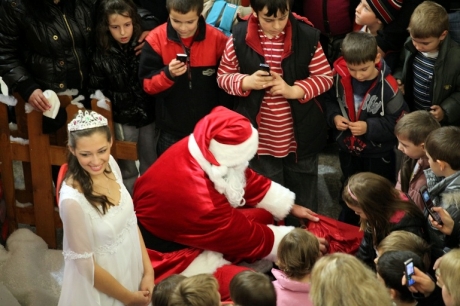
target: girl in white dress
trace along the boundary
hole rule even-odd
[[[154,273],[141,235],[139,231],[131,197],[122,182],[120,170],[114,159],[110,154],[112,139],[106,118],[95,112],[79,111],[78,115],[68,125],[69,134],[68,145],[70,152],[68,156],[68,169],[60,191],[59,208],[64,230],[63,253],[65,260],[65,266],[62,290],[58,305],[140,305],[150,305],[154,286]]]

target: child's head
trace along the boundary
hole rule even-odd
[[[120,44],[125,44],[129,43],[132,37],[137,37],[141,32],[141,25],[139,17],[137,13],[136,5],[130,0],[106,0],[101,2],[100,7],[100,11],[97,28],[96,30],[98,38],[97,40],[100,48],[105,51],[109,49],[111,37]]]
[[[377,247],[377,256],[380,256],[389,251],[410,251],[418,255],[422,260],[424,269],[428,269],[430,267],[431,259],[431,248],[429,244],[422,238],[410,232],[406,231],[393,231],[386,237],[381,241]],[[378,263],[379,257],[375,258],[375,263]]]
[[[444,302],[446,306],[456,306],[460,304],[460,292],[459,288],[460,280],[460,249],[453,249],[442,257],[437,273],[437,283],[442,289],[442,294]]]
[[[296,228],[283,237],[278,247],[277,255],[279,268],[291,279],[299,280],[309,274],[310,274],[315,262],[320,256],[319,241],[312,233],[300,228]]]
[[[373,80],[378,74],[378,70],[376,66],[380,61],[381,56],[377,51],[377,43],[375,37],[368,33],[364,32],[349,32],[343,40],[341,47],[343,57],[346,63],[351,76],[359,81]]]
[[[170,297],[168,306],[181,306],[185,305],[194,306],[201,306],[205,305],[210,306],[220,306],[220,295],[218,291],[219,287],[217,280],[211,274],[201,274],[189,277],[179,282]]]
[[[261,28],[264,34],[270,38],[279,35],[284,29],[287,23],[289,18],[290,4],[290,0],[250,0],[250,4],[253,11],[254,16],[257,17]]]
[[[455,171],[460,171],[460,128],[453,126],[445,126],[431,132],[428,136],[425,142],[425,149],[431,168],[435,175],[440,176],[444,176],[446,168]]]
[[[395,134],[399,142],[398,147],[399,150],[412,159],[418,159],[425,156],[424,143],[429,133],[441,126],[437,120],[428,112],[423,110],[418,110],[404,115],[397,123],[395,127]]]
[[[172,26],[177,33],[179,37],[184,38],[188,38],[194,36],[198,28],[198,24],[200,16],[203,10],[203,0],[166,0],[166,6],[169,13],[169,18]]]
[[[342,306],[371,305],[390,306],[392,303],[388,293],[383,284],[377,280],[375,273],[368,268],[358,259],[354,256],[343,253],[334,253],[320,258],[316,263],[312,271],[310,297],[314,305],[327,306],[344,305]]]
[[[405,270],[405,261],[412,259],[413,265],[423,272],[425,272],[421,259],[418,255],[410,251],[389,251],[380,256],[376,266],[378,278],[384,283],[386,287],[390,289],[390,296],[395,302],[410,303],[415,302],[415,299],[406,285],[402,285],[402,280]]]
[[[379,175],[369,172],[360,172],[350,177],[347,184],[343,190],[342,197],[345,202],[350,209],[354,210],[356,214],[360,216],[361,229],[366,230],[368,226],[376,230],[372,230],[374,238],[374,243],[380,242],[389,232],[390,220],[394,213],[400,210],[414,216],[423,216],[421,211],[417,206],[402,199],[399,191],[395,189],[392,183],[387,179]]]
[[[267,275],[254,271],[248,270],[239,273],[233,277],[230,283],[230,296],[235,305],[242,306],[276,306],[276,293],[273,285]]]
[[[152,301],[154,306],[168,306],[169,300],[174,290],[179,283],[187,277],[179,274],[174,274],[164,279],[154,287]]]
[[[449,29],[448,15],[445,9],[440,5],[431,1],[423,1],[414,11],[411,17],[408,29],[414,45],[419,52],[433,52],[439,49],[439,45],[445,38]]]
[[[402,0],[361,0],[360,4],[356,7],[355,22],[359,25],[373,26],[377,24],[386,25],[392,22],[398,12],[401,8],[402,4]]]

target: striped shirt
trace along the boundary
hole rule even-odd
[[[292,116],[290,106],[286,98],[281,95],[271,95],[267,88],[262,103],[258,119],[259,129],[259,143],[258,154],[263,155],[269,155],[280,158],[286,156],[290,153],[296,152],[297,146],[294,136],[294,129]],[[298,80],[293,84],[300,87],[304,90],[305,94],[304,98],[297,100],[301,103],[305,103],[329,89],[332,85],[332,74],[331,69],[325,56],[320,43],[318,43],[315,53],[309,65],[310,76],[303,80]],[[251,91],[243,92],[241,87],[242,79],[248,75],[239,73],[239,66],[235,52],[232,38],[230,38],[224,51],[218,71],[218,85],[230,94],[240,96],[248,96]],[[279,35],[270,39],[265,35],[259,26],[259,36],[263,49],[265,61],[270,66],[270,70],[282,75],[281,61],[284,49],[285,32],[283,32]]]
[[[414,102],[414,106],[416,110],[424,110],[429,109],[432,105],[432,99],[430,91],[431,82],[433,81],[434,67],[437,57],[428,57],[424,55],[420,52],[417,52],[413,62],[413,80]]]

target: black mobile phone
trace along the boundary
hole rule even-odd
[[[405,268],[405,274],[407,282],[407,286],[411,286],[415,284],[415,282],[413,278],[411,277],[415,274],[414,269],[413,259],[411,258],[404,262]]]
[[[262,70],[268,73],[268,76],[272,75],[270,73],[270,66],[268,64],[264,63],[260,63],[259,67],[260,69],[261,70]]]
[[[427,211],[433,219],[434,220],[439,224],[442,225],[443,223],[438,213],[432,210],[432,209],[434,206],[429,192],[427,187],[426,186],[422,186],[424,187],[421,187],[420,192],[422,199],[422,200]]]
[[[182,62],[185,63],[187,62],[187,54],[177,54],[176,57],[177,60]]]

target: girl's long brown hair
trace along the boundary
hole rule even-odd
[[[396,211],[403,211],[407,214],[417,218],[424,219],[423,213],[417,206],[409,200],[402,199],[400,191],[396,190],[388,179],[370,172],[361,172],[350,177],[346,186],[343,191],[342,196],[343,200],[348,204],[360,208],[366,216],[368,220],[361,220],[360,225],[362,230],[371,230],[373,237],[374,245],[376,245],[389,234],[391,225],[390,220]]]
[[[87,171],[82,168],[77,158],[69,151],[67,156],[68,170],[66,174],[65,179],[69,178],[78,183],[85,197],[92,206],[100,213],[105,214],[110,206],[116,205],[110,201],[105,195],[97,195],[93,190],[93,181]],[[100,133],[106,136],[109,143],[112,138],[110,130],[108,126],[103,126],[99,127],[70,132],[68,138],[68,146],[74,150],[79,139],[83,137],[89,137],[96,133]],[[104,173],[107,174],[111,173],[111,170],[105,170]]]

